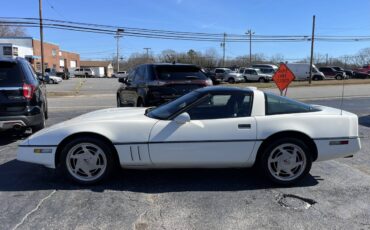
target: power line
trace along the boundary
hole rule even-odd
[[[127,29],[124,34],[126,36],[158,39],[181,40],[215,42],[223,42],[224,35],[220,36],[220,34],[187,32],[182,32],[161,30],[143,29],[138,28],[122,27]],[[113,26],[93,24],[50,19],[44,19],[45,28],[54,29],[61,29],[80,32],[87,32],[100,34],[115,35],[117,27]],[[253,42],[306,42],[311,41],[309,37],[305,35],[253,35]],[[317,35],[315,41],[336,42],[353,42],[370,41],[370,36],[349,36],[327,35]],[[0,24],[21,26],[26,27],[39,27],[35,17],[34,18],[0,17],[0,19],[8,19],[6,20],[0,21]],[[251,37],[246,39],[245,35],[228,35],[224,42],[244,42],[248,41],[251,42]]]

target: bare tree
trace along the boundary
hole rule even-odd
[[[13,26],[4,25],[0,25],[0,37],[23,37],[27,35],[26,31],[23,27]]]

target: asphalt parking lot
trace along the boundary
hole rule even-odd
[[[83,187],[72,184],[56,173],[41,166],[16,161],[16,147],[23,137],[18,137],[0,134],[0,229],[182,229],[259,229],[263,228],[276,229],[370,229],[370,97],[365,93],[369,91],[370,85],[346,86],[346,98],[343,102],[344,109],[356,113],[359,117],[362,150],[352,158],[341,159],[324,162],[314,163],[310,175],[297,185],[287,188],[273,186],[258,175],[257,171],[253,169],[187,170],[123,170],[110,181],[97,186]],[[115,106],[115,91],[118,86],[117,79],[89,79],[78,89],[80,78],[66,81],[59,85],[48,85],[49,92],[63,92],[68,96],[57,96],[49,97],[49,115],[48,126],[93,110]],[[341,96],[340,86],[326,87],[320,88],[292,88],[287,95],[307,100],[311,103],[339,107],[342,101],[336,97]],[[329,99],[320,99],[322,94]]]

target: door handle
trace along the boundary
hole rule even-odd
[[[241,129],[250,129],[251,128],[251,124],[238,124],[238,128]]]

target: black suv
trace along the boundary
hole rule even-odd
[[[34,133],[35,132],[45,127],[45,121],[48,116],[46,93],[46,88],[42,78],[39,79],[30,64],[24,58],[0,58],[0,131],[8,130],[23,131],[30,127]]]
[[[146,64],[135,67],[135,69],[128,74],[127,78],[119,78],[118,81],[123,83],[117,91],[117,107],[126,106],[132,106],[141,107],[156,106],[176,98],[198,88],[206,86],[212,85],[212,81],[202,72],[200,68],[194,65],[178,64]]]

